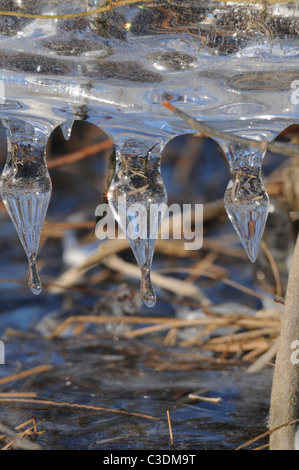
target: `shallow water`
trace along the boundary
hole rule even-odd
[[[65,402],[117,409],[159,417],[161,421],[102,411],[87,411],[63,407],[14,403],[1,406],[0,419],[12,427],[26,421],[29,416],[42,421],[38,428],[47,432],[35,440],[44,449],[171,449],[166,413],[169,409],[172,424],[175,449],[218,449],[233,449],[265,430],[269,404],[269,392],[272,375],[269,369],[253,377],[237,367],[232,370],[201,370],[202,365],[199,360],[191,371],[158,371],[146,366],[149,355],[147,348],[160,347],[150,342],[115,341],[99,337],[92,340],[75,339],[52,341],[37,339],[10,339],[5,342],[8,361],[4,372],[14,372],[19,361],[27,368],[42,364],[53,364],[53,370],[22,380],[22,386],[14,383],[1,387],[6,391],[37,391],[38,397],[60,402]],[[196,392],[211,397],[222,397],[220,404],[198,402],[188,399],[188,394]],[[268,441],[262,439],[260,446]]]

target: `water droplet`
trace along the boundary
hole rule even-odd
[[[39,294],[41,290],[41,283],[36,268],[36,258],[41,231],[51,195],[51,181],[47,168],[45,158],[46,145],[50,131],[46,125],[33,124],[19,119],[11,119],[4,122],[7,131],[8,149],[8,157],[0,181],[0,191],[4,205],[14,224],[28,259],[29,267],[29,287],[34,294]]]
[[[160,172],[160,159],[161,145],[157,144],[145,145],[144,141],[130,140],[124,142],[116,148],[116,157],[115,172],[108,193],[108,200],[114,215],[122,230],[126,235],[141,272],[141,295],[145,304],[150,307],[154,306],[156,302],[156,297],[150,276],[155,243],[166,207],[167,195]]]
[[[42,289],[42,285],[37,271],[36,264],[36,259],[31,256],[28,260],[29,264],[28,285],[32,293],[36,295],[39,295]]]
[[[74,120],[72,119],[71,119],[64,122],[60,125],[62,132],[63,135],[65,140],[69,140],[71,136],[72,128]]]
[[[146,306],[151,307],[155,306],[156,300],[156,296],[151,280],[149,267],[146,265],[141,267],[141,295],[144,302]]]
[[[262,181],[261,174],[261,170],[262,160],[265,153],[254,147],[231,144],[229,147],[230,153],[229,159],[231,168],[231,179],[227,187],[224,198],[224,203],[226,211],[241,241],[250,260],[254,262],[257,256],[261,240],[264,230],[270,205],[269,198]]]

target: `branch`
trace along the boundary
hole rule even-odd
[[[272,388],[270,414],[270,428],[275,428],[283,423],[296,420],[299,416],[299,364],[294,364],[291,360],[292,349],[291,345],[294,341],[299,340],[299,291],[298,287],[299,283],[299,235],[298,235],[290,271],[286,295],[285,307],[282,319],[282,324],[276,361]],[[294,442],[296,430],[296,425],[281,428],[271,435],[270,446],[270,450],[294,450]]]
[[[109,11],[119,6],[123,6],[132,4],[137,3],[142,3],[147,2],[153,0],[119,0],[115,1],[108,1],[105,6],[102,5],[92,10],[74,13],[70,13],[54,15],[48,14],[35,14],[25,13],[14,11],[0,11],[0,16],[9,16],[21,18],[36,19],[67,19],[83,17],[89,16]]]
[[[160,103],[190,125],[194,129],[200,131],[194,136],[203,137],[217,137],[223,140],[233,142],[238,144],[242,143],[246,145],[258,148],[262,151],[269,150],[274,153],[279,153],[291,157],[299,157],[299,147],[298,145],[275,142],[269,143],[264,140],[259,141],[239,136],[235,134],[220,131],[197,120],[172,105],[167,101]]]

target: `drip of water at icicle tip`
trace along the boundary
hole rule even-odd
[[[140,269],[141,281],[140,290],[143,301],[149,307],[153,307],[156,302],[156,296],[151,279],[151,269],[155,244],[163,216],[163,209],[167,202],[167,193],[160,172],[160,155],[163,147],[160,143],[146,142],[146,136],[142,139],[127,139],[116,146],[116,154],[115,171],[108,192],[108,201],[121,230],[125,233]]]
[[[71,136],[73,123],[74,122],[72,119],[64,122],[60,125],[63,136],[66,141],[70,139]]]
[[[30,289],[33,294],[38,295],[41,293],[42,288],[42,284],[37,270],[36,264],[36,260],[37,259],[32,256],[31,255],[29,259],[28,257],[29,270],[28,277],[28,285]]]
[[[6,130],[8,149],[8,156],[0,180],[0,190],[3,202],[10,217],[15,227],[28,259],[29,269],[29,275],[28,284],[33,294],[37,295],[41,292],[42,286],[36,267],[36,259],[41,231],[47,210],[51,195],[52,186],[45,159],[47,141],[51,130],[48,125],[35,119],[34,123],[14,118],[2,120]]]
[[[231,170],[231,179],[228,184],[224,197],[224,203],[226,211],[239,237],[250,260],[254,262],[257,257],[267,218],[270,204],[268,195],[263,184],[261,176],[262,161],[265,152],[261,152],[258,148],[247,146],[240,144],[230,144],[228,156]]]
[[[152,283],[150,273],[150,267],[147,265],[144,266],[141,266],[141,287],[140,285],[141,296],[146,306],[151,307],[155,306],[156,300],[156,296]]]

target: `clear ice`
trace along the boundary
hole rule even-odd
[[[46,146],[49,134],[47,125],[39,124],[36,119],[33,123],[18,119],[7,119],[2,122],[5,126],[8,144],[8,156],[0,180],[0,191],[4,205],[14,224],[21,242],[27,255],[29,268],[28,284],[32,292],[37,295],[41,292],[42,286],[36,267],[36,258],[41,231],[51,195],[51,182],[45,160]]]
[[[156,295],[151,280],[151,268],[155,243],[166,206],[167,198],[166,192],[160,172],[160,161],[161,145],[148,146],[141,140],[129,139],[116,147],[115,173],[108,191],[108,201],[119,226],[126,235],[140,269],[141,277],[141,295],[144,302],[148,307],[153,307],[156,302]]]
[[[69,140],[71,136],[73,123],[74,122],[73,119],[71,119],[64,122],[60,125],[62,132],[63,135],[65,140]]]
[[[269,198],[262,181],[261,174],[262,161],[265,153],[254,147],[246,146],[239,144],[230,144],[228,156],[231,170],[231,179],[227,187],[224,197],[224,203],[226,211],[241,241],[250,260],[255,262],[259,249],[260,243],[264,230],[268,214],[269,206]]]

